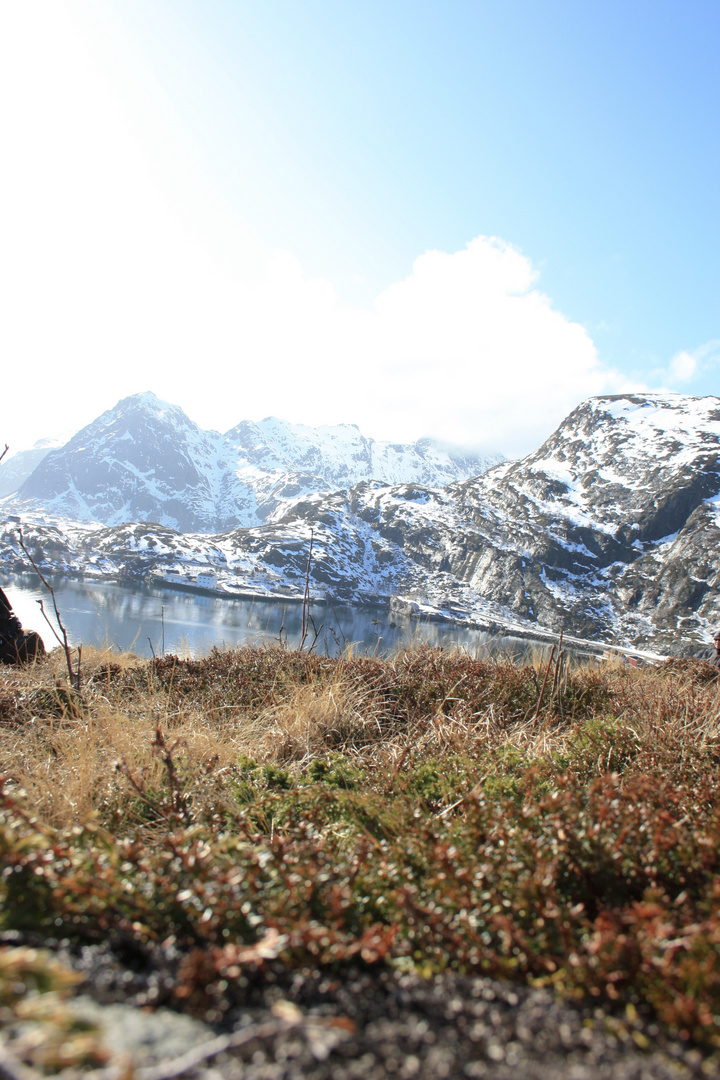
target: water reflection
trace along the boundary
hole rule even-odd
[[[53,579],[59,611],[72,644],[86,643],[149,656],[163,651],[183,655],[198,655],[217,645],[232,645],[286,638],[289,646],[297,646],[301,636],[302,606],[281,601],[228,600],[185,593],[165,588]],[[519,658],[535,647],[515,638],[491,637],[485,632],[444,624],[405,619],[392,623],[386,611],[338,606],[315,605],[311,609],[310,643],[318,632],[316,650],[333,656],[352,643],[361,652],[382,654],[418,640],[435,645],[463,646],[473,653],[509,652]],[[25,628],[37,630],[51,649],[56,643],[37,603],[42,599],[47,616],[52,616],[52,601],[34,577],[8,576],[2,586]]]

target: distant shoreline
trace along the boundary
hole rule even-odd
[[[215,598],[273,602],[271,603],[285,602],[302,605],[304,598],[302,594],[296,593],[287,595],[280,593],[276,594],[260,593],[249,591],[236,591],[212,589],[182,582],[171,582],[157,575],[151,575],[147,583],[156,586]],[[310,596],[311,605],[327,605],[327,599]]]
[[[543,647],[558,645],[560,632],[541,627],[531,627],[489,619],[485,620],[459,617],[455,614],[436,610],[412,612],[393,610],[391,603],[379,598],[372,602],[336,600],[310,596],[311,606],[347,606],[361,610],[383,611],[393,618],[407,619],[414,622],[443,623],[486,633],[492,637],[515,639],[521,641],[534,642]],[[142,585],[216,599],[245,601],[298,606],[304,601],[301,593],[287,595],[210,589],[180,582],[169,582],[159,575],[151,574],[143,580],[134,580],[115,574],[84,574],[74,570],[52,571],[48,573],[80,581],[87,579],[95,583],[109,582],[117,585],[135,587]],[[625,656],[650,664],[665,662],[668,656],[650,650],[581,638],[571,634],[563,634],[563,644],[574,652],[599,657],[611,655]],[[11,570],[22,576],[33,575],[26,567]]]

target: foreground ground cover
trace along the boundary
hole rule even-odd
[[[166,1003],[220,1025],[263,987],[306,973],[394,970],[428,978],[444,972],[509,980],[607,1008],[638,1047],[647,1043],[647,1024],[709,1052],[720,1045],[720,687],[712,668],[683,660],[652,670],[618,665],[546,666],[546,657],[523,666],[422,647],[385,660],[347,656],[337,660],[270,647],[214,653],[198,660],[93,654],[85,659],[81,694],[68,690],[59,654],[26,671],[5,670],[0,677],[2,912],[0,928],[8,940],[64,939],[70,946],[115,941],[133,962],[165,964],[165,975],[147,987],[146,1004]],[[14,1008],[13,986],[48,986],[64,977],[8,945],[0,971],[0,995]]]

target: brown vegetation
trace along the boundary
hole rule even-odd
[[[89,942],[117,933],[144,946],[172,941],[185,958],[178,970],[175,1004],[215,1016],[277,967],[387,964],[428,973],[449,968],[518,979],[652,1014],[681,1037],[720,1047],[720,683],[708,665],[680,660],[657,670],[595,664],[552,673],[543,696],[544,661],[523,666],[424,647],[385,660],[347,655],[338,660],[273,647],[246,648],[192,660],[87,654],[82,696],[63,682],[60,650],[35,667],[0,673],[0,756],[3,774],[1,835],[3,929],[23,928]]]

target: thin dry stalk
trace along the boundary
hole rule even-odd
[[[82,644],[78,648],[77,670],[73,670],[71,651],[66,630],[62,622],[54,590],[42,573],[34,559],[26,547],[21,528],[19,534],[19,542],[22,549],[42,583],[51,596],[57,622],[62,634],[61,639],[46,614],[42,600],[38,601],[42,613],[55,637],[64,650],[70,684],[80,693],[81,685],[81,670]]]
[[[540,711],[544,693],[553,659],[555,650],[555,645],[553,644],[544,677],[532,723],[536,724]]]
[[[304,647],[308,632],[309,627],[310,587],[310,576],[312,561],[312,555],[314,536],[314,530],[310,529],[310,541],[306,571],[302,610],[302,622],[301,637],[299,646],[300,652]],[[317,632],[315,636],[315,642],[317,639]]]

